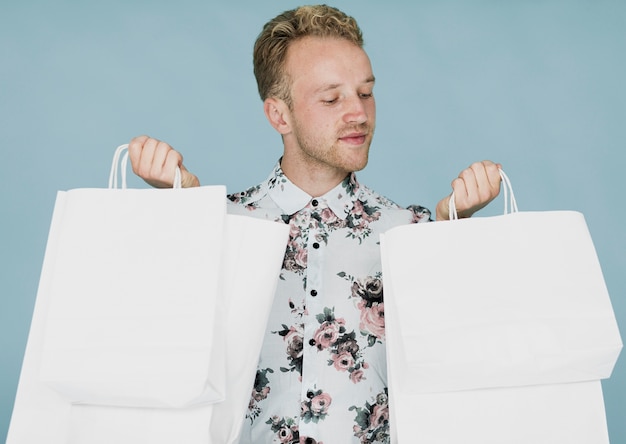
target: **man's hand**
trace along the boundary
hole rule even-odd
[[[489,161],[475,162],[468,168],[462,171],[457,178],[452,181],[452,186],[454,194],[456,207],[459,218],[464,218],[472,216],[475,212],[483,208],[499,194],[501,178],[499,171],[500,165]],[[436,209],[436,220],[449,220],[449,205],[450,195],[438,202]]]
[[[200,185],[198,178],[187,170],[182,163],[183,158],[181,154],[173,149],[169,144],[144,135],[133,138],[129,144],[129,156],[134,173],[140,177],[150,185],[157,188],[172,188],[174,179],[176,166],[180,167],[181,173],[181,181],[182,187],[192,187]]]

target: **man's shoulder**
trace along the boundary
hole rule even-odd
[[[365,185],[361,184],[359,192],[359,199],[368,206],[373,207],[377,207],[380,212],[390,216],[399,215],[404,218],[408,213],[410,221],[413,223],[431,221],[431,212],[426,207],[415,204],[409,205],[405,207],[400,205],[393,200],[372,189]]]
[[[243,191],[235,193],[231,193],[227,194],[227,198],[230,203],[244,206],[254,204],[260,201],[267,195],[267,191],[263,184],[258,184]]]
[[[385,209],[392,210],[403,210],[403,208],[394,201],[369,187],[360,183],[359,190],[359,199],[364,202],[381,207]]]
[[[242,215],[280,222],[285,222],[281,210],[268,195],[268,190],[265,183],[260,183],[241,192],[227,194],[227,209],[229,214],[238,215]]]
[[[227,201],[230,214],[231,213],[237,213],[248,214],[256,210],[267,208],[272,206],[272,201],[268,196],[267,187],[262,183],[240,192],[227,194]]]

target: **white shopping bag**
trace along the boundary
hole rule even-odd
[[[609,444],[601,384],[600,380],[587,382],[471,390],[454,392],[419,394],[414,396],[403,396],[399,408],[394,409],[395,425],[399,427],[400,439],[394,442],[413,444],[425,443],[430,444]]]
[[[51,275],[47,287],[42,289],[49,297],[40,373],[40,379],[73,403],[138,407],[180,407],[223,400],[225,371],[223,342],[219,340],[224,326],[220,292],[221,256],[226,208],[224,186],[185,189],[77,189],[58,193],[54,213],[60,213],[60,222],[50,236],[55,243],[50,254]],[[119,148],[112,169],[113,180],[116,174]]]
[[[45,326],[40,378],[71,402],[104,405],[124,405],[138,407],[178,407],[224,400],[224,351],[220,333],[224,326],[219,290],[221,255],[225,216],[225,189],[221,187],[205,187],[187,190],[74,190],[59,193],[55,211],[61,213],[62,222],[51,235],[56,239],[52,274],[47,291],[50,299]]]
[[[276,284],[289,227],[265,221],[248,220],[242,223],[225,214],[225,189],[221,187],[202,187],[193,189],[155,190],[76,190],[58,193],[35,308],[7,443],[137,443],[208,442],[213,405],[247,384],[246,399],[222,410],[224,429],[218,436],[236,435],[246,410],[258,357],[255,334],[261,337]],[[249,266],[253,260],[262,279],[248,283],[248,294],[235,294],[225,279],[240,265]],[[258,316],[245,327],[252,340],[228,324],[228,308],[234,302],[242,312],[248,303]],[[237,358],[248,381],[226,382],[226,347],[238,347],[246,354],[246,359]],[[241,245],[242,234],[264,240]],[[224,228],[230,219],[233,229]]]
[[[224,331],[227,350],[226,367],[226,379],[227,395],[224,401],[214,405],[209,429],[210,435],[209,443],[222,444],[237,443],[248,408],[254,384],[260,352],[282,264],[290,226],[245,216],[228,215],[226,224],[227,244],[225,263],[224,284],[225,294],[228,299],[228,309]]]
[[[74,405],[70,413],[70,431],[69,444],[170,444],[174,443],[197,444],[237,444],[250,399],[266,322],[271,308],[277,279],[283,257],[288,234],[288,226],[268,221],[243,216],[227,215],[223,257],[223,279],[224,285],[223,300],[226,304],[225,327],[220,334],[227,348],[226,359],[226,399],[218,403],[184,409],[140,409]],[[245,280],[239,277],[245,269]]]
[[[420,426],[422,431],[431,429],[437,421],[422,421],[414,409],[416,403],[452,403],[455,391],[467,390],[464,399],[478,399],[485,394],[480,390],[502,388],[490,391],[492,398],[482,398],[495,405],[507,396],[507,388],[595,381],[609,377],[622,347],[620,336],[595,250],[582,214],[569,211],[541,212],[519,212],[505,175],[505,207],[510,193],[511,213],[496,217],[478,218],[397,227],[380,236],[385,286],[386,328],[392,420],[397,421],[394,428],[400,442],[412,442],[410,430]],[[574,404],[566,400],[558,390],[574,390],[574,383],[560,388],[537,390],[536,402],[559,406],[552,414],[535,417],[526,426],[540,428],[539,422],[556,425],[566,410],[582,421],[590,405],[603,403],[598,390],[584,391]],[[458,434],[464,442],[523,442],[502,438],[507,410],[494,408],[492,414],[480,415],[481,409],[471,401],[464,404],[462,415],[478,420],[479,427],[491,428],[501,440],[487,441],[482,438]],[[591,442],[562,439],[531,442]],[[516,418],[521,424],[528,416],[521,415]]]

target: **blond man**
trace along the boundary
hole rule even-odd
[[[326,5],[300,7],[278,15],[264,26],[254,46],[254,71],[267,120],[281,136],[284,153],[267,180],[243,192],[229,195],[229,211],[289,224],[291,229],[275,300],[264,341],[255,381],[249,381],[252,396],[240,443],[386,443],[390,442],[386,370],[383,285],[378,244],[379,234],[396,225],[431,221],[431,212],[418,204],[405,209],[358,182],[355,173],[366,166],[376,120],[374,92],[375,77],[363,44],[362,34],[354,18]],[[143,135],[130,141],[130,156],[135,173],[155,187],[170,187],[175,167],[181,166],[184,186],[198,186],[200,181],[182,165],[182,155],[166,143]],[[497,165],[485,160],[472,165],[451,182],[460,217],[468,217],[494,199],[501,183]],[[448,195],[436,205],[436,219],[448,219]],[[415,283],[419,286],[419,269]]]

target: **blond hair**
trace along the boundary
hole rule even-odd
[[[285,71],[285,64],[288,47],[293,42],[306,36],[341,38],[349,41],[362,48],[363,44],[362,33],[355,19],[335,8],[325,5],[316,5],[312,6],[304,6],[284,12],[265,24],[254,45],[253,59],[254,71],[260,96],[263,101],[269,97],[275,97],[283,100],[291,107],[290,88],[291,84]]]

